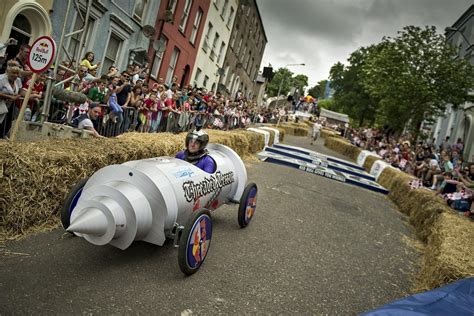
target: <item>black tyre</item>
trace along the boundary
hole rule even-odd
[[[207,255],[210,245],[212,237],[212,219],[209,210],[205,209],[200,210],[195,212],[189,220],[182,233],[179,241],[178,258],[179,267],[184,274],[189,275],[193,274],[198,271],[198,270],[203,263]]]
[[[83,188],[89,178],[85,178],[81,180],[71,189],[64,202],[61,211],[61,219],[62,225],[66,230],[70,224],[70,218],[72,211],[77,204],[78,200],[82,193]]]
[[[250,222],[255,213],[256,209],[257,195],[257,191],[258,191],[256,183],[249,183],[246,187],[243,193],[239,204],[238,215],[238,222],[241,228],[246,227]]]

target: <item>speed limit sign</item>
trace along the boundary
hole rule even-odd
[[[32,77],[28,82],[28,88],[22,103],[17,119],[15,120],[15,124],[10,136],[10,141],[15,141],[17,132],[19,128],[20,124],[23,120],[25,111],[27,105],[34,85],[38,74],[43,72],[48,69],[54,57],[56,50],[55,42],[51,37],[47,36],[42,36],[35,40],[30,50],[28,61],[28,65],[33,73]]]
[[[48,68],[52,61],[55,55],[56,47],[54,40],[48,36],[42,36],[35,40],[30,50],[28,61],[28,64],[32,72],[39,73],[43,72]]]

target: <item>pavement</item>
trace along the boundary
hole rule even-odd
[[[283,166],[262,162],[248,162],[247,167],[249,182],[256,182],[259,190],[256,214],[249,226],[241,230],[237,224],[237,205],[225,205],[212,214],[214,222],[213,238],[206,261],[196,274],[186,278],[179,270],[176,250],[170,241],[161,247],[138,241],[124,251],[109,246],[95,246],[60,229],[27,237],[23,240],[6,243],[7,250],[0,258],[0,314],[160,314],[246,314],[250,313],[293,314],[357,314],[409,295],[419,255],[405,240],[415,237],[405,217],[387,197],[381,194]],[[324,147],[321,139],[312,147],[309,138],[287,136],[284,143],[313,149],[340,158],[344,157]]]

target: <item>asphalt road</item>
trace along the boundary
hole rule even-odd
[[[72,237],[61,229],[28,237],[23,240],[6,244],[9,254],[0,256],[0,314],[175,314],[185,313],[210,314],[278,313],[283,314],[354,314],[369,310],[407,295],[412,283],[410,276],[416,269],[417,253],[404,242],[405,236],[413,238],[412,232],[404,217],[384,195],[286,167],[263,162],[248,163],[249,181],[257,182],[259,189],[257,212],[250,225],[243,230],[237,225],[237,205],[223,207],[213,213],[214,227],[212,243],[206,260],[199,272],[185,278],[178,268],[177,249],[168,241],[163,248],[138,241],[125,251],[109,246],[94,246],[80,238]],[[288,136],[285,143],[310,148],[344,158],[323,147],[321,141],[314,146],[309,146],[309,138]]]

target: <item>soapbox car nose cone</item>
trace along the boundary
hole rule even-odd
[[[104,235],[107,231],[108,227],[108,223],[107,218],[101,210],[97,209],[89,209],[88,211],[80,215],[70,225],[66,230],[72,233],[78,233],[91,235],[96,236],[100,236]]]

